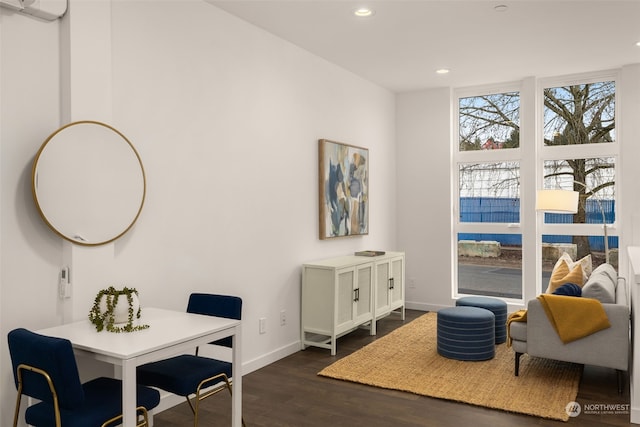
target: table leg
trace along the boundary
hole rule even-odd
[[[122,367],[122,397],[123,419],[123,427],[132,427],[136,426],[136,405],[137,401],[136,384],[136,368],[135,363],[131,360],[124,360]]]
[[[233,382],[232,389],[233,387],[232,402],[232,425],[235,427],[240,427],[242,424],[242,371],[241,348],[241,326],[239,325],[235,327],[235,332],[232,339],[233,346],[232,351],[232,374]]]

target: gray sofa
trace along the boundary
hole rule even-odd
[[[595,269],[582,288],[582,297],[593,298],[600,300],[609,320],[611,327],[572,342],[564,344],[549,321],[541,302],[537,299],[529,301],[527,307],[527,322],[510,322],[509,333],[515,355],[515,375],[518,376],[520,357],[525,353],[533,356],[581,364],[592,365],[616,369],[618,373],[618,391],[622,392],[622,372],[628,370],[630,342],[630,309],[626,281],[622,278],[618,278],[614,269],[609,264],[604,264]]]

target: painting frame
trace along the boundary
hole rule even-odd
[[[367,148],[321,138],[318,142],[319,176],[319,236],[320,240],[336,238],[369,235],[369,152]]]

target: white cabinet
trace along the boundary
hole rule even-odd
[[[394,256],[392,255],[386,259],[382,260],[376,262],[375,289],[375,318],[378,319],[387,315],[393,311],[398,311],[404,321],[405,316],[404,309],[404,254]]]
[[[369,327],[371,336],[376,334],[376,320],[394,310],[400,309],[404,320],[404,253],[395,252],[375,257],[349,256],[332,258],[304,264],[302,272],[301,333],[301,347],[314,346],[330,349],[333,356],[336,352],[336,339],[358,327],[365,325]],[[380,297],[378,293],[385,295]]]

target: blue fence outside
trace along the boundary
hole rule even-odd
[[[460,222],[466,222],[520,223],[520,199],[515,198],[465,197],[460,199]],[[501,234],[459,233],[458,240],[485,240],[496,241],[505,246],[521,246],[521,235]],[[586,207],[586,223],[602,224],[602,212],[597,200],[587,200]],[[615,218],[615,200],[601,200],[600,202],[604,211],[607,224],[613,223]],[[555,214],[545,213],[545,223],[573,223],[573,214]],[[571,236],[555,235],[543,235],[543,243],[571,243]],[[589,243],[592,250],[604,251],[604,236],[589,236]],[[618,248],[618,236],[608,236],[609,248]]]

